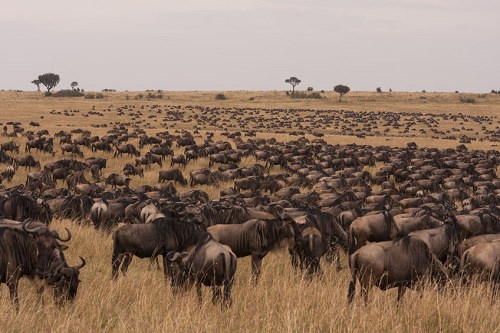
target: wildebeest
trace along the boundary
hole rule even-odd
[[[205,233],[194,247],[188,252],[179,253],[173,251],[167,254],[169,269],[172,275],[171,283],[174,292],[181,288],[186,288],[190,282],[195,284],[199,303],[201,304],[202,299],[201,284],[212,287],[213,296],[212,301],[214,304],[222,301],[224,305],[231,306],[231,290],[237,266],[237,258],[229,246],[216,242],[209,233]],[[223,292],[221,292],[220,286],[223,286]]]
[[[3,179],[7,179],[7,181],[11,181],[15,174],[15,170],[13,166],[9,165],[10,166],[7,166],[5,170],[0,174]]]
[[[139,155],[140,157],[140,153],[137,149],[133,144],[122,144],[124,145],[117,146],[115,151],[114,153],[114,157],[120,156],[120,158],[123,154],[124,153],[128,154],[129,157],[134,156],[138,157]]]
[[[171,166],[173,166],[175,164],[179,164],[183,166],[184,167],[186,167],[187,164],[187,160],[185,155],[183,154],[179,154],[181,155],[173,156],[172,155],[171,162]]]
[[[327,252],[329,247],[327,241],[322,234],[316,227],[309,226],[302,229],[301,234],[301,239],[293,243],[293,247],[289,249],[292,260],[292,265],[294,268],[299,267],[304,270],[305,270],[308,278],[312,277],[315,274],[322,274],[320,263],[321,257]]]
[[[91,148],[92,152],[95,152],[99,150],[105,152],[112,152],[113,150],[110,144],[106,142],[102,142],[100,141],[98,142],[94,142],[91,144]]]
[[[489,281],[492,285],[492,302],[496,299],[500,283],[500,240],[495,240],[491,242],[478,244],[465,251],[462,255],[460,265],[462,273],[465,279],[469,279],[473,275],[477,275],[482,280]]]
[[[79,149],[79,146],[75,143],[65,143],[61,144],[61,149],[63,156],[65,152],[71,153],[72,155],[76,155],[82,158],[84,157],[84,156],[83,152]]]
[[[261,272],[262,261],[268,252],[280,245],[281,242],[286,240],[291,241],[295,241],[296,237],[300,237],[300,232],[294,221],[281,220],[264,220],[252,219],[240,224],[219,224],[208,227],[207,230],[212,236],[214,240],[230,247],[237,257],[251,256],[252,260],[252,275],[256,283]]]
[[[57,303],[61,304],[66,300],[72,300],[76,297],[79,281],[79,270],[84,267],[85,261],[80,257],[82,262],[79,266],[69,267],[65,260],[63,252],[64,246],[59,245],[57,240],[67,241],[72,237],[68,230],[68,237],[64,239],[59,236],[57,232],[48,228],[44,224],[28,220],[22,223],[14,221],[0,219],[0,283],[6,283],[9,289],[11,299],[19,309],[18,284],[20,277],[26,276],[35,284],[38,293],[42,292],[46,283],[54,289],[54,296]]]
[[[470,214],[464,215],[456,215],[457,224],[459,231],[461,239],[477,235],[489,233],[496,233],[500,232],[500,223],[498,223],[498,220],[495,215],[486,213],[482,213],[475,215]]]
[[[480,243],[487,243],[495,240],[500,239],[500,233],[496,233],[494,234],[484,234],[465,239],[460,244],[458,248],[458,253],[460,257],[461,257],[464,252],[470,248]]]
[[[197,184],[204,185],[213,185],[217,183],[217,181],[212,173],[209,169],[198,169],[190,172],[190,186],[193,186]]]
[[[33,156],[31,155],[26,155],[28,156],[16,157],[13,159],[13,163],[14,167],[17,170],[19,166],[23,166],[29,170],[32,168],[30,167],[40,168],[40,162],[35,160]]]
[[[144,169],[140,167],[132,165],[133,164],[128,163],[124,165],[123,171],[125,176],[135,175],[139,175],[142,179],[144,176]]]
[[[361,293],[366,304],[368,300],[368,295],[369,291],[373,286],[377,286],[382,290],[398,287],[398,301],[401,299],[407,287],[411,287],[418,281],[427,274],[434,276],[441,274],[446,276],[446,271],[442,265],[435,257],[425,242],[416,238],[407,236],[397,241],[387,241],[376,243],[371,243],[362,247],[350,256],[351,279],[348,290],[348,300],[350,304],[353,300],[355,295],[356,281],[359,280],[361,287]]]
[[[456,229],[453,225],[447,224],[434,228],[414,231],[408,234],[411,237],[420,239],[425,242],[437,259],[447,266],[450,264],[459,264],[454,260],[460,258],[458,254],[458,234]]]
[[[111,185],[113,190],[117,188],[117,186],[124,186],[128,189],[131,179],[132,178],[127,177],[124,175],[120,175],[116,173],[111,173],[107,178],[105,182],[106,185]]]
[[[147,224],[130,224],[119,227],[113,234],[112,275],[113,279],[117,279],[120,266],[123,274],[125,274],[131,262],[134,255],[140,258],[155,258],[160,255],[163,256],[164,266],[164,273],[167,277],[168,269],[166,263],[166,255],[171,251],[182,251],[197,243],[201,234],[201,230],[196,224],[180,220],[169,218],[159,218]]]
[[[171,180],[175,182],[179,182],[183,185],[187,185],[187,181],[184,177],[181,170],[177,168],[174,169],[164,170],[159,171],[159,177],[158,182],[160,183]]]
[[[29,193],[25,193],[16,189],[13,189],[0,197],[0,215],[5,218],[19,221],[23,221],[28,218],[40,220],[46,224],[50,223],[52,219],[52,214],[49,207],[45,201],[41,199],[35,200]]]
[[[9,141],[0,144],[0,149],[3,151],[8,151],[15,152],[19,153],[19,146],[13,141]]]

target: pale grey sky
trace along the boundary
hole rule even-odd
[[[57,89],[69,89],[71,81],[77,81],[80,87],[90,91],[108,88],[120,90],[283,90],[291,88],[283,80],[296,75],[303,82],[296,88],[305,89],[310,85],[317,90],[332,90],[335,84],[347,84],[354,90],[374,91],[376,87],[398,91],[445,91],[488,92],[492,89],[500,89],[500,1],[496,0],[286,0],[98,0],[73,1],[60,0],[2,0],[0,14],[0,89],[32,90],[37,87],[29,83],[41,73],[54,72],[62,77]]]

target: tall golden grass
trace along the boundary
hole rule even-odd
[[[7,288],[0,285],[0,332],[275,332],[500,332],[499,304],[490,302],[490,289],[485,283],[476,283],[469,287],[456,287],[457,281],[442,290],[430,282],[420,290],[407,292],[400,304],[396,302],[396,290],[383,292],[375,288],[371,291],[369,303],[366,307],[358,295],[353,305],[347,305],[347,288],[350,276],[345,255],[343,259],[344,270],[337,272],[328,263],[322,262],[324,274],[321,278],[308,281],[299,273],[292,270],[289,256],[285,248],[272,252],[264,260],[263,271],[258,287],[251,284],[249,257],[238,259],[238,267],[233,292],[233,306],[225,310],[212,304],[210,290],[204,290],[204,302],[198,306],[194,291],[174,298],[162,272],[150,266],[149,260],[134,258],[127,276],[111,281],[111,263],[112,239],[109,234],[96,231],[92,226],[68,220],[55,220],[50,227],[61,231],[65,226],[71,230],[73,237],[66,252],[67,261],[72,265],[79,263],[78,255],[86,258],[87,266],[82,269],[79,293],[74,303],[59,308],[54,303],[48,289],[40,301],[25,278],[20,283],[21,308],[18,314],[9,300]],[[495,96],[480,97],[475,105],[463,105],[455,94],[407,93],[378,94],[374,93],[349,93],[342,104],[337,103],[337,96],[330,92],[323,100],[293,100],[286,98],[282,92],[224,92],[227,100],[215,101],[215,92],[166,92],[164,100],[149,101],[135,100],[133,92],[107,93],[105,100],[97,100],[45,98],[36,93],[0,92],[0,123],[19,120],[26,129],[35,130],[46,128],[51,132],[76,128],[90,129],[93,134],[103,135],[111,127],[110,122],[129,121],[130,117],[116,118],[115,107],[127,105],[136,106],[136,111],[143,105],[193,105],[212,106],[314,109],[341,108],[362,111],[414,111],[430,113],[465,112],[476,115],[499,115],[500,98]],[[434,140],[425,137],[405,138],[388,136],[360,138],[348,136],[325,135],[325,141],[332,143],[383,144],[402,147],[409,141],[416,141],[418,145],[442,148],[456,146],[458,142],[451,140]],[[85,148],[85,156],[93,155],[109,158],[105,175],[122,170],[124,164],[133,160],[126,157],[112,158],[112,154],[102,153],[92,154]],[[131,186],[157,183],[159,166],[146,170],[144,179],[134,177]],[[53,157],[40,153],[32,153],[43,165],[62,156],[56,143],[57,156]],[[208,166],[208,159],[204,158],[190,164],[183,171],[187,178],[190,170]],[[10,186],[25,182],[27,171],[20,168]],[[296,139],[285,134],[259,133],[260,137],[274,137],[282,141]],[[169,130],[192,129],[193,124],[169,123]],[[166,129],[153,121],[144,127],[151,133]],[[217,197],[220,189],[206,186],[196,186],[208,192],[211,198]],[[492,142],[474,142],[470,148],[492,149]],[[103,113],[103,117],[83,117],[82,114],[94,109]],[[51,114],[52,111],[81,110],[73,116]],[[245,158],[241,164],[247,165],[255,162],[254,158]],[[25,139],[16,138],[23,154]],[[40,121],[40,128],[27,125],[31,121]],[[204,131],[214,129],[203,128],[197,140],[201,143]],[[215,139],[227,139],[217,130]],[[178,186],[179,191],[189,190],[189,186]],[[163,170],[171,167],[167,158]],[[108,123],[106,128],[92,126]],[[182,148],[176,148],[176,154],[181,153]],[[1,142],[9,140],[1,137]]]
[[[57,230],[67,227],[74,233],[66,255],[69,263],[75,265],[79,262],[78,255],[85,257],[88,265],[82,269],[80,277],[82,281],[77,298],[73,303],[60,308],[55,305],[48,290],[43,297],[43,302],[39,301],[28,281],[23,279],[20,287],[21,307],[17,314],[7,295],[7,289],[3,285],[0,300],[0,332],[152,332],[348,332],[496,332],[500,330],[499,304],[490,302],[490,292],[487,285],[479,284],[456,290],[448,286],[443,292],[430,282],[421,290],[407,292],[399,305],[396,301],[396,290],[383,292],[375,288],[371,291],[367,307],[358,295],[353,305],[347,305],[347,288],[350,277],[348,268],[339,272],[323,261],[323,274],[321,278],[308,281],[300,274],[292,271],[288,252],[283,249],[272,252],[264,259],[263,272],[257,287],[251,283],[250,262],[248,258],[239,259],[235,283],[233,289],[233,306],[226,310],[212,304],[210,289],[203,290],[203,304],[198,305],[194,290],[185,294],[174,297],[162,272],[149,264],[149,260],[134,258],[126,277],[121,276],[117,281],[111,281],[111,261],[112,241],[110,235],[95,231],[92,226],[78,224],[68,220],[55,220],[51,226]]]

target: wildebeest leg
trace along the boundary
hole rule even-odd
[[[123,275],[126,275],[126,273],[131,262],[133,257],[133,255],[129,253],[128,253],[124,255],[123,263],[121,269]]]
[[[112,263],[112,278],[115,279],[118,277],[118,269],[119,269],[125,254],[121,253],[122,254],[116,254],[116,249],[113,254]]]
[[[19,312],[19,304],[18,287],[19,277],[17,272],[11,276],[7,282],[8,290],[9,288],[10,298],[11,300],[14,304],[17,312]]]
[[[406,290],[406,287],[404,286],[399,286],[398,289],[398,293],[397,300],[399,303],[404,294]]]
[[[293,268],[295,272],[299,266],[299,256],[296,249],[289,249],[289,253],[291,257],[291,261],[292,267]]]
[[[338,272],[342,269],[340,259],[340,253],[338,248],[336,244],[332,244],[329,248],[325,255],[325,259],[329,262],[336,265],[336,271]]]
[[[234,279],[227,279],[223,281],[224,293],[224,303],[226,307],[230,307],[232,303],[231,296],[231,291],[233,280]]]
[[[154,265],[156,262],[156,269],[159,270],[161,269],[160,266],[158,257],[154,258],[151,258],[150,261],[150,267]]]
[[[199,305],[203,304],[202,303],[202,296],[201,283],[197,282],[196,283],[196,289],[197,297]]]
[[[163,257],[163,267],[164,275],[165,279],[166,279],[171,276],[172,276],[172,273],[170,269],[168,264],[168,260],[166,254],[165,254],[161,257]]]
[[[40,278],[41,277],[36,276],[32,278],[30,278],[31,283],[32,283],[36,290],[37,296],[37,300],[40,301],[41,301],[42,305],[44,304],[42,295],[44,290],[45,285],[45,281]]]
[[[214,304],[221,303],[222,299],[222,295],[221,288],[218,286],[212,286],[212,303]]]
[[[252,278],[254,282],[254,284],[257,284],[261,271],[263,257],[262,256],[258,254],[259,255],[252,255]]]

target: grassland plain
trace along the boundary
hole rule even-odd
[[[249,258],[239,259],[236,280],[233,290],[233,306],[225,311],[211,304],[208,290],[204,290],[204,301],[199,307],[194,292],[174,297],[161,272],[150,266],[148,260],[134,259],[127,276],[111,282],[111,258],[112,240],[110,234],[95,231],[93,227],[68,220],[55,220],[51,227],[58,230],[68,227],[73,235],[66,254],[69,264],[77,264],[79,254],[88,261],[81,273],[81,283],[78,296],[74,303],[61,308],[54,305],[49,291],[39,300],[29,282],[24,278],[20,286],[21,308],[17,314],[9,300],[5,285],[0,286],[0,332],[279,332],[500,332],[499,304],[490,302],[488,285],[478,283],[466,288],[458,286],[456,280],[443,290],[428,282],[422,290],[407,292],[401,304],[396,304],[396,290],[382,292],[375,288],[371,293],[368,307],[358,298],[351,307],[347,305],[347,287],[350,276],[347,267],[339,272],[325,263],[323,267],[324,276],[308,282],[299,274],[292,271],[288,253],[284,248],[271,253],[265,258],[260,284],[255,287],[251,284]],[[103,100],[45,98],[38,93],[16,92],[0,92],[0,124],[18,120],[26,130],[48,129],[50,133],[77,128],[88,129],[101,136],[118,121],[146,129],[150,135],[163,130],[190,129],[200,127],[200,143],[207,130],[215,132],[215,139],[228,139],[221,135],[223,127],[245,130],[250,128],[229,127],[235,121],[229,117],[220,120],[221,124],[206,129],[193,122],[167,121],[151,118],[153,105],[175,105],[188,112],[191,105],[215,108],[252,108],[293,110],[288,112],[305,114],[313,110],[350,110],[358,112],[418,112],[424,114],[458,113],[494,117],[490,128],[499,127],[500,97],[496,95],[466,94],[475,98],[477,103],[461,103],[457,94],[437,93],[349,93],[342,103],[338,103],[336,94],[328,92],[322,100],[291,100],[281,92],[223,92],[228,99],[219,102],[214,99],[217,92],[163,92],[163,98],[158,100],[135,99],[141,92],[106,93]],[[422,146],[442,148],[458,146],[458,140],[436,140],[422,134],[412,137],[389,131],[380,136],[359,137],[329,134],[326,128],[324,138],[327,142],[343,144],[353,143],[377,145],[404,146],[411,140]],[[93,155],[108,157],[108,167],[104,174],[119,171],[130,158],[125,157],[113,159],[111,154],[98,153]],[[131,186],[156,183],[159,168],[152,167],[142,179],[134,178]],[[497,149],[496,142],[478,140],[466,145],[471,149]],[[298,137],[266,130],[257,136],[287,141]],[[141,116],[117,116],[116,109],[126,105],[135,106],[134,113],[142,109]],[[33,154],[43,164],[63,157],[58,147],[56,157],[38,153]],[[208,166],[207,158],[189,164],[183,172],[186,176],[190,170]],[[11,185],[24,183],[27,173],[20,168]],[[208,192],[212,198],[218,196],[219,188],[197,187]],[[467,123],[474,134],[485,124]],[[254,164],[255,158],[246,157],[241,165]],[[103,116],[82,116],[94,110]],[[40,122],[40,127],[29,126],[30,121]],[[22,145],[26,139],[18,137],[14,140]],[[92,156],[91,151],[84,149],[85,156]],[[261,116],[273,118],[264,111]],[[444,128],[456,125],[443,123]],[[1,143],[10,139],[1,137]],[[344,256],[343,267],[348,266]],[[180,192],[188,188],[179,186]]]

